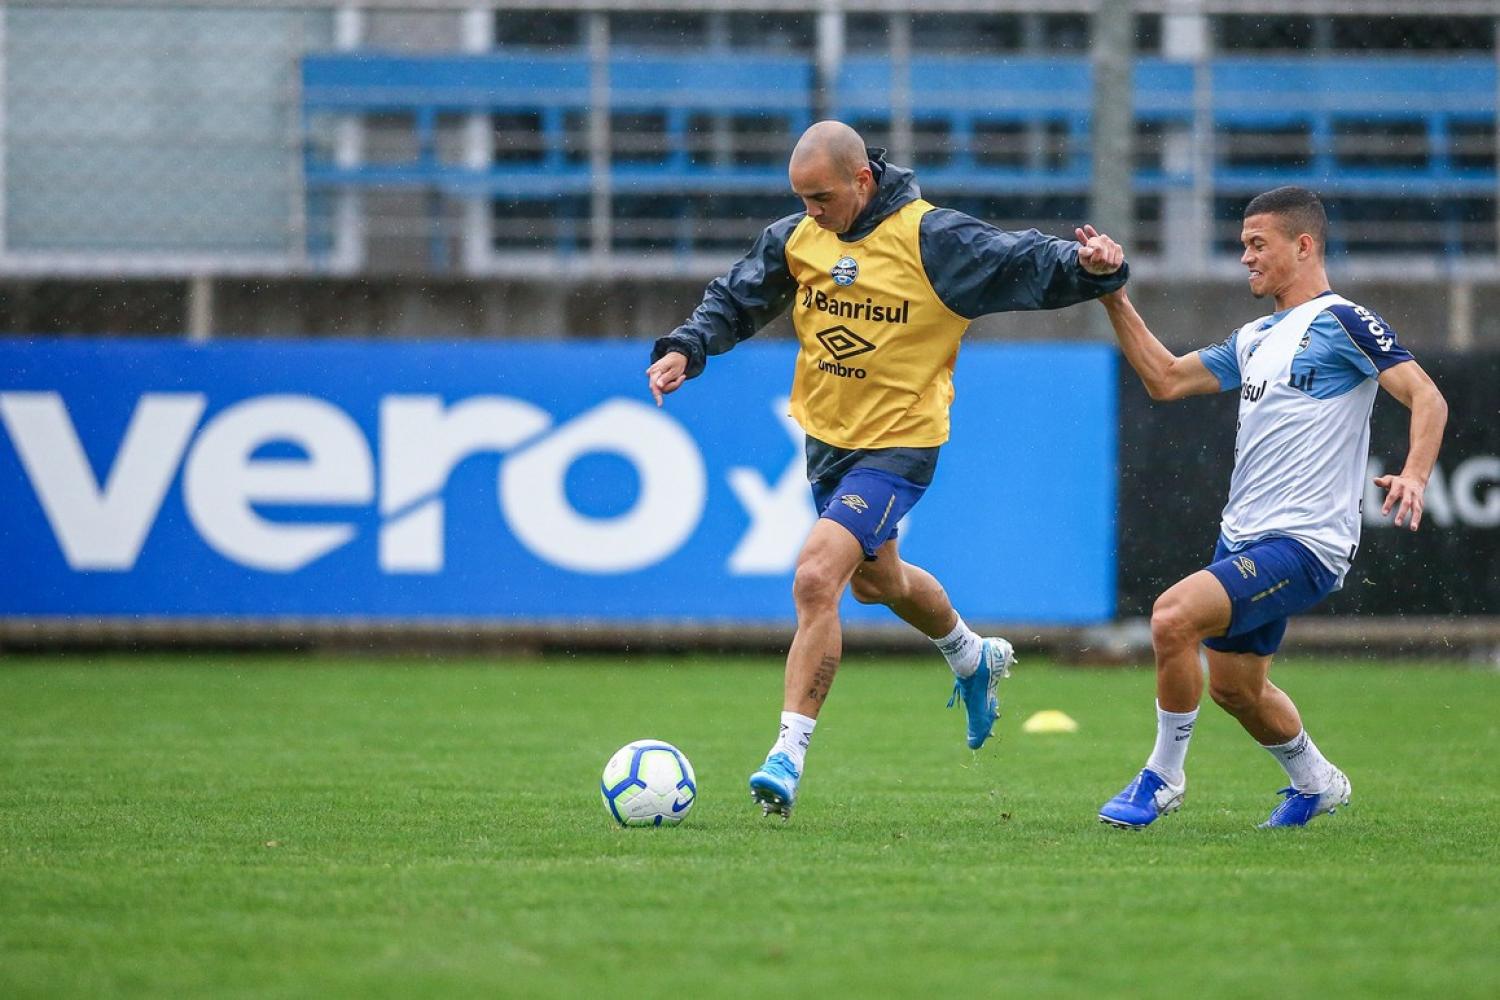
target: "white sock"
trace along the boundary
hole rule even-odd
[[[817,720],[794,712],[782,711],[779,736],[771,751],[772,754],[779,752],[787,754],[792,760],[799,774],[803,771],[805,756]]]
[[[1175,786],[1183,784],[1185,758],[1198,713],[1197,709],[1184,713],[1174,713],[1163,710],[1158,702],[1156,707],[1158,724],[1156,744],[1145,766]]]
[[[1329,787],[1334,767],[1318,749],[1304,729],[1292,740],[1282,745],[1262,745],[1278,761],[1286,772],[1294,789],[1303,793],[1321,793]]]
[[[960,615],[953,630],[945,636],[932,640],[943,655],[957,677],[964,678],[972,676],[977,669],[982,653],[983,639],[968,627]]]

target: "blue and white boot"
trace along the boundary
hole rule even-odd
[[[752,798],[761,805],[764,815],[779,814],[785,821],[789,816],[795,801],[800,774],[791,758],[785,752],[773,752],[766,760],[762,767],[751,775],[749,782]]]
[[[1098,815],[1101,822],[1121,829],[1143,829],[1161,816],[1176,811],[1184,801],[1186,784],[1185,776],[1181,785],[1173,785],[1155,771],[1145,767],[1125,788],[1102,807]]]
[[[997,687],[999,680],[1009,676],[1009,667],[1017,662],[1011,644],[1003,638],[989,637],[983,639],[979,664],[974,673],[967,678],[956,678],[953,693],[947,704],[950,709],[962,698],[967,716],[967,744],[970,749],[978,750],[989,737],[999,713]]]
[[[1320,793],[1298,793],[1294,787],[1283,788],[1278,794],[1285,795],[1285,800],[1276,807],[1266,822],[1259,825],[1261,829],[1305,826],[1317,816],[1334,813],[1338,807],[1347,805],[1350,800],[1352,788],[1348,778],[1340,771],[1335,769],[1328,788]]]

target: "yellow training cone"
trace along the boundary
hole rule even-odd
[[[1066,714],[1057,710],[1042,710],[1029,717],[1022,726],[1022,731],[1028,733],[1074,733],[1079,729],[1076,721]]]

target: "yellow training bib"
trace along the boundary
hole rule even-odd
[[[791,233],[785,252],[790,273],[799,284],[791,317],[800,344],[791,396],[790,415],[814,438],[840,448],[927,447],[943,444],[949,437],[949,408],[953,398],[952,373],[961,337],[970,323],[943,304],[928,279],[919,249],[919,222],[932,205],[919,199],[895,211],[862,240],[846,243],[805,217]]]

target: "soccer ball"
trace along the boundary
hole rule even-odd
[[[658,826],[679,824],[690,810],[696,798],[696,778],[691,764],[677,748],[663,741],[646,739],[632,742],[618,750],[609,760],[604,769],[600,787],[604,807],[621,826]]]

